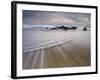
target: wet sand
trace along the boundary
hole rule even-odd
[[[24,52],[23,53],[23,69],[33,69],[48,68],[52,68],[67,67],[75,67],[86,66],[90,66],[91,64],[91,60],[90,55],[91,57],[90,50],[90,31],[76,31],[74,35],[74,33],[69,36],[73,36],[74,36],[73,40],[72,37],[70,37],[71,39],[60,44],[52,45],[54,46],[44,47],[40,48],[32,51],[32,50]],[[67,37],[66,38],[67,40]]]

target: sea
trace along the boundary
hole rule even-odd
[[[57,25],[36,25],[32,26],[31,24],[31,26],[27,25],[25,25],[22,30],[22,42],[23,52],[35,50],[42,48],[53,47],[51,46],[59,45],[65,42],[67,42],[76,38],[80,36],[76,36],[80,34],[80,31],[82,31],[82,28],[79,27],[77,30],[66,30],[60,29],[50,30],[50,28],[53,28]]]

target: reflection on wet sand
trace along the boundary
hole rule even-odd
[[[33,69],[48,68],[52,68],[67,67],[75,67],[86,66],[90,66],[91,64],[91,60],[90,56],[91,58],[90,49],[90,31],[75,31],[71,32],[68,32],[69,36],[70,35],[69,37],[65,36],[66,40],[62,42],[63,43],[59,43],[59,40],[58,39],[55,45],[53,45],[49,44],[48,47],[40,47],[32,50],[31,48],[29,51],[27,51],[23,52],[23,69]],[[57,36],[57,35],[53,33],[53,36]],[[44,37],[46,36],[42,36],[42,38]],[[60,34],[59,32],[58,36]],[[60,42],[62,41],[60,39],[60,41]],[[67,32],[66,33],[67,35]]]

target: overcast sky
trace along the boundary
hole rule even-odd
[[[65,12],[58,12],[44,11],[39,11],[27,10],[23,10],[23,24],[26,25],[68,25],[66,24],[70,25],[68,24],[75,25],[90,25],[90,14],[88,13],[79,13]]]

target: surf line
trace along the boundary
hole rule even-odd
[[[55,42],[55,43],[44,46],[39,47],[37,48],[31,49],[23,50],[23,52],[29,52],[37,50],[49,48],[55,46],[59,45],[70,42],[71,41],[75,39],[74,37],[74,39],[66,40],[58,42]]]

